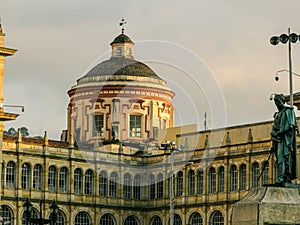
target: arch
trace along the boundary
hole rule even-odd
[[[124,182],[123,191],[123,195],[125,199],[131,199],[132,191],[132,179],[130,174],[128,173],[127,172],[124,176]]]
[[[30,167],[29,163],[23,163],[22,168],[21,179],[21,183],[22,189],[24,189],[29,190],[31,186],[31,165]]]
[[[189,223],[191,225],[202,225],[203,223],[202,217],[200,213],[196,212],[195,212],[190,216]]]
[[[224,182],[225,184],[224,180],[225,182],[224,174],[224,170],[225,170],[223,166],[221,166],[218,170],[218,192],[224,192]]]
[[[183,192],[183,173],[182,171],[178,171],[177,174],[177,196],[182,196]]]
[[[34,167],[33,172],[33,189],[39,191],[43,190],[42,189],[43,174],[42,167],[40,164],[36,164]]]
[[[109,186],[109,196],[112,197],[117,197],[118,185],[118,181],[119,177],[117,173],[116,172],[112,172],[110,175]]]
[[[68,183],[69,179],[68,177],[69,175],[69,171],[67,167],[63,167],[60,169],[59,178],[59,188],[60,192],[66,193],[68,191],[69,181]]]
[[[66,223],[66,216],[64,212],[60,210],[58,212],[56,223],[56,225],[65,225]]]
[[[32,208],[31,217],[31,218],[35,218],[35,219],[39,218],[39,212],[36,208]],[[25,212],[23,212],[22,217],[22,225],[27,225],[26,221],[26,217]]]
[[[15,188],[16,186],[16,166],[15,162],[11,161],[10,160],[7,164],[6,173],[6,187],[9,188]]]
[[[14,215],[13,211],[10,207],[6,205],[5,205],[0,206],[2,207],[2,214],[3,224],[8,224],[8,221],[10,225],[14,225]]]
[[[259,187],[259,182],[258,178],[260,173],[260,170],[258,162],[254,162],[252,165],[252,187],[255,188]]]
[[[155,176],[152,174],[150,174],[148,180],[148,185],[149,199],[155,199]]]
[[[237,166],[233,164],[232,166],[231,164],[230,173],[230,191],[237,191],[238,185],[238,175]]]
[[[116,224],[115,220],[116,221],[113,215],[109,213],[107,213],[103,215],[100,219],[99,225],[114,225]]]
[[[77,214],[75,217],[74,225],[90,225],[91,223],[91,218],[89,214],[86,212],[82,211],[78,213]]]
[[[181,215],[179,215],[175,213],[174,215],[174,219],[173,224],[176,225],[182,225],[182,220],[180,216]],[[168,224],[170,225],[170,217],[169,220]]]
[[[160,217],[156,215],[157,216],[153,216],[151,220],[151,225],[162,225],[162,221]]]
[[[74,172],[74,190],[75,194],[82,194],[82,190],[83,178],[83,173],[81,169],[80,168],[76,168]]]
[[[218,210],[214,210],[216,211],[213,211],[210,217],[209,221],[211,225],[224,225],[224,219],[223,214]]]
[[[107,186],[108,184],[107,179],[108,181],[107,176],[107,172],[103,170],[103,171],[100,172],[99,177],[99,195],[102,197],[106,197],[107,195]]]
[[[242,190],[246,190],[246,183],[247,179],[246,164],[244,163],[240,165],[239,172],[239,189]]]
[[[124,222],[124,225],[139,225],[140,224],[136,216],[131,215],[127,217]]]
[[[269,162],[267,161],[265,161],[261,164],[263,165],[262,168],[264,168],[262,175],[262,184],[265,185],[265,184],[269,184]]]
[[[57,170],[56,166],[52,165],[51,165],[48,170],[48,190],[51,192],[56,192],[57,186]]]
[[[88,169],[85,174],[84,186],[84,190],[85,194],[90,195],[92,195],[94,192],[94,172],[90,169]]]
[[[141,199],[141,177],[138,173],[136,176],[135,174],[134,180],[133,195],[134,199],[138,199],[137,200]]]
[[[157,197],[158,199],[162,199],[163,197],[163,189],[164,191],[163,184],[163,174],[161,173],[159,173],[157,177]]]
[[[212,167],[209,169],[208,176],[208,193],[215,193],[216,191],[216,171],[214,167]]]

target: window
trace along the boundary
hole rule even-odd
[[[208,175],[208,193],[215,193],[216,191],[216,173],[215,168],[211,167],[209,170]]]
[[[268,161],[264,161],[263,163],[264,167],[264,170],[262,176],[262,181],[263,185],[268,184],[269,184],[269,165]]]
[[[6,187],[11,188],[15,188],[15,182],[16,170],[16,166],[14,162],[10,161],[9,163],[8,161],[6,172]]]
[[[155,199],[155,178],[153,174],[150,174],[148,181],[149,181],[149,187],[148,185],[149,189],[149,199]]]
[[[2,217],[3,221],[2,224],[6,224],[13,225],[13,213],[11,209],[7,206],[6,205],[2,205]]]
[[[172,178],[170,173],[169,175],[168,182],[168,195],[170,198],[171,184],[173,188],[173,193],[175,196],[175,184],[176,178],[175,180],[175,175],[174,173]],[[173,185],[171,182],[171,178],[173,181]]]
[[[238,174],[236,165],[232,165],[230,171],[230,190],[233,191],[237,191],[238,187]]]
[[[85,176],[85,194],[90,195],[92,195],[94,190],[93,191],[94,187],[93,189],[94,185],[94,175],[93,171],[89,169],[89,170],[86,171]]]
[[[188,193],[190,196],[195,194],[195,174],[193,170],[190,170],[188,174]]]
[[[124,180],[123,193],[125,199],[131,199],[132,187],[132,182],[131,175],[128,173],[127,172],[124,176]]]
[[[57,187],[57,171],[56,167],[52,165],[52,166],[49,167],[48,176],[48,190],[51,192],[55,192]]]
[[[66,217],[62,211],[60,209],[58,212],[56,223],[56,225],[65,225],[66,223]]]
[[[96,136],[103,136],[104,134],[104,118],[103,120],[104,116],[102,115],[94,115],[93,118],[93,131],[92,135],[95,137]]]
[[[141,199],[141,177],[140,175],[136,175],[134,178],[134,186],[133,195],[134,199],[139,199],[137,200]]]
[[[240,167],[239,179],[240,181],[240,190],[246,190],[246,164],[242,164]]]
[[[31,169],[29,164],[28,163],[24,163],[22,166],[22,170],[21,183],[22,189],[26,189],[28,190],[30,189],[31,179]]]
[[[132,137],[136,137],[140,138],[141,136],[141,116],[139,115],[130,115],[130,132],[129,136]]]
[[[66,167],[62,167],[60,171],[59,182],[59,186],[60,192],[66,193],[68,190],[68,169]]]
[[[117,173],[113,172],[113,174],[112,172],[110,176],[109,191],[109,196],[112,197],[117,197],[118,185],[118,177]]]
[[[218,174],[218,192],[224,192],[224,168],[222,165],[219,169]]]
[[[197,172],[197,194],[203,194],[203,170],[201,169],[200,168]]]
[[[182,196],[183,192],[183,172],[181,171],[180,170],[177,174],[177,196]]]
[[[82,194],[82,185],[83,181],[82,181],[83,179],[82,170],[78,168],[76,170],[75,168],[74,175],[74,190],[75,194]]]
[[[174,222],[173,220],[174,225],[182,225],[182,221],[180,216],[178,214],[174,214]],[[170,219],[169,221],[169,225],[170,225]]]
[[[259,166],[259,165],[256,161],[254,164],[253,162],[252,169],[252,187],[255,188],[259,187],[259,179],[258,181],[260,171]]]
[[[155,216],[152,218],[152,222],[151,225],[162,225],[162,221],[160,217],[159,216]]]
[[[131,56],[132,54],[132,52],[130,47],[126,47],[126,54],[127,56]]]
[[[117,47],[116,52],[116,56],[122,56],[122,47]]]
[[[39,212],[34,208],[32,208],[31,217],[32,218],[36,219],[39,218]],[[27,225],[26,221],[26,217],[24,212],[22,215],[22,225]]]
[[[4,167],[4,163],[3,161],[1,168],[2,166],[1,175],[1,186],[3,190],[4,184],[4,176],[5,178],[4,174],[5,168]]]
[[[100,175],[99,184],[99,194],[102,198],[103,197],[107,196],[107,173],[105,171],[101,171],[99,177]]]
[[[192,214],[190,218],[190,223],[188,224],[193,225],[203,225],[203,221],[201,216],[200,213],[196,212]]]
[[[115,225],[114,218],[111,214],[105,214],[101,217],[100,222],[100,224],[98,225]]]
[[[213,212],[210,219],[210,224],[213,225],[224,225],[224,218],[221,212],[217,210]]]
[[[33,189],[36,190],[42,190],[42,166],[39,164],[38,164],[34,166],[33,177]]]
[[[89,215],[85,212],[80,212],[76,215],[75,220],[75,221],[74,225],[91,225],[91,220]]]
[[[162,173],[159,173],[158,176],[157,181],[158,179],[157,186],[157,197],[158,199],[162,199],[163,197],[163,177]]]
[[[125,225],[139,225],[137,218],[134,216],[128,216],[125,221],[124,224]]]

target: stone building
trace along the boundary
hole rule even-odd
[[[23,203],[27,197],[33,203],[32,218],[39,217],[41,203],[43,217],[48,218],[50,214],[50,204],[55,198],[59,206],[59,211],[57,224],[95,225],[158,225],[169,224],[170,216],[170,194],[171,154],[174,154],[174,190],[175,198],[174,225],[192,224],[208,224],[215,225],[230,224],[230,220],[232,205],[246,195],[251,188],[257,188],[274,180],[275,174],[274,165],[276,159],[272,156],[267,160],[271,143],[269,135],[272,127],[272,121],[249,124],[221,129],[187,132],[194,127],[188,127],[186,132],[179,132],[173,125],[173,110],[172,101],[174,94],[167,86],[165,81],[146,65],[133,59],[133,41],[123,32],[112,41],[112,58],[97,65],[84,76],[77,80],[77,84],[68,91],[70,102],[68,106],[68,126],[60,141],[48,140],[47,132],[42,139],[22,137],[20,131],[16,137],[4,135],[2,144],[1,193],[2,216],[4,221],[14,225],[26,225]],[[160,138],[165,131],[168,138]],[[183,144],[183,151],[175,147]],[[169,139],[176,143],[164,143]]]

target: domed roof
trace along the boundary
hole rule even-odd
[[[153,70],[143,63],[130,58],[120,57],[111,57],[110,59],[102,62],[97,65],[93,68],[83,77],[80,79],[93,76],[117,75],[140,76],[143,77],[152,77],[154,78],[161,79]]]
[[[126,35],[123,33],[119,35],[113,40],[113,42],[109,45],[113,45],[115,43],[133,43],[131,39]]]

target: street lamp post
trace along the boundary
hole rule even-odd
[[[292,74],[293,76],[292,67],[292,60],[291,53],[292,49],[291,47],[291,43],[295,43],[297,42],[299,38],[297,34],[293,33],[290,33],[290,28],[288,28],[288,34],[282,34],[278,37],[279,36],[275,36],[271,37],[270,42],[272,45],[276,45],[280,42],[284,44],[288,43],[288,50],[289,68],[289,78],[290,96],[290,106],[293,107],[293,81]]]
[[[50,207],[51,212],[50,213],[50,218],[48,219],[43,218],[42,213],[42,203],[40,200],[40,217],[38,218],[31,218],[32,207],[32,203],[30,202],[28,198],[26,198],[25,202],[23,205],[23,206],[25,209],[25,215],[26,225],[28,225],[30,221],[31,224],[36,224],[40,225],[49,224],[52,222],[52,225],[56,225],[56,222],[58,214],[59,207],[57,205],[55,199],[52,203]]]

